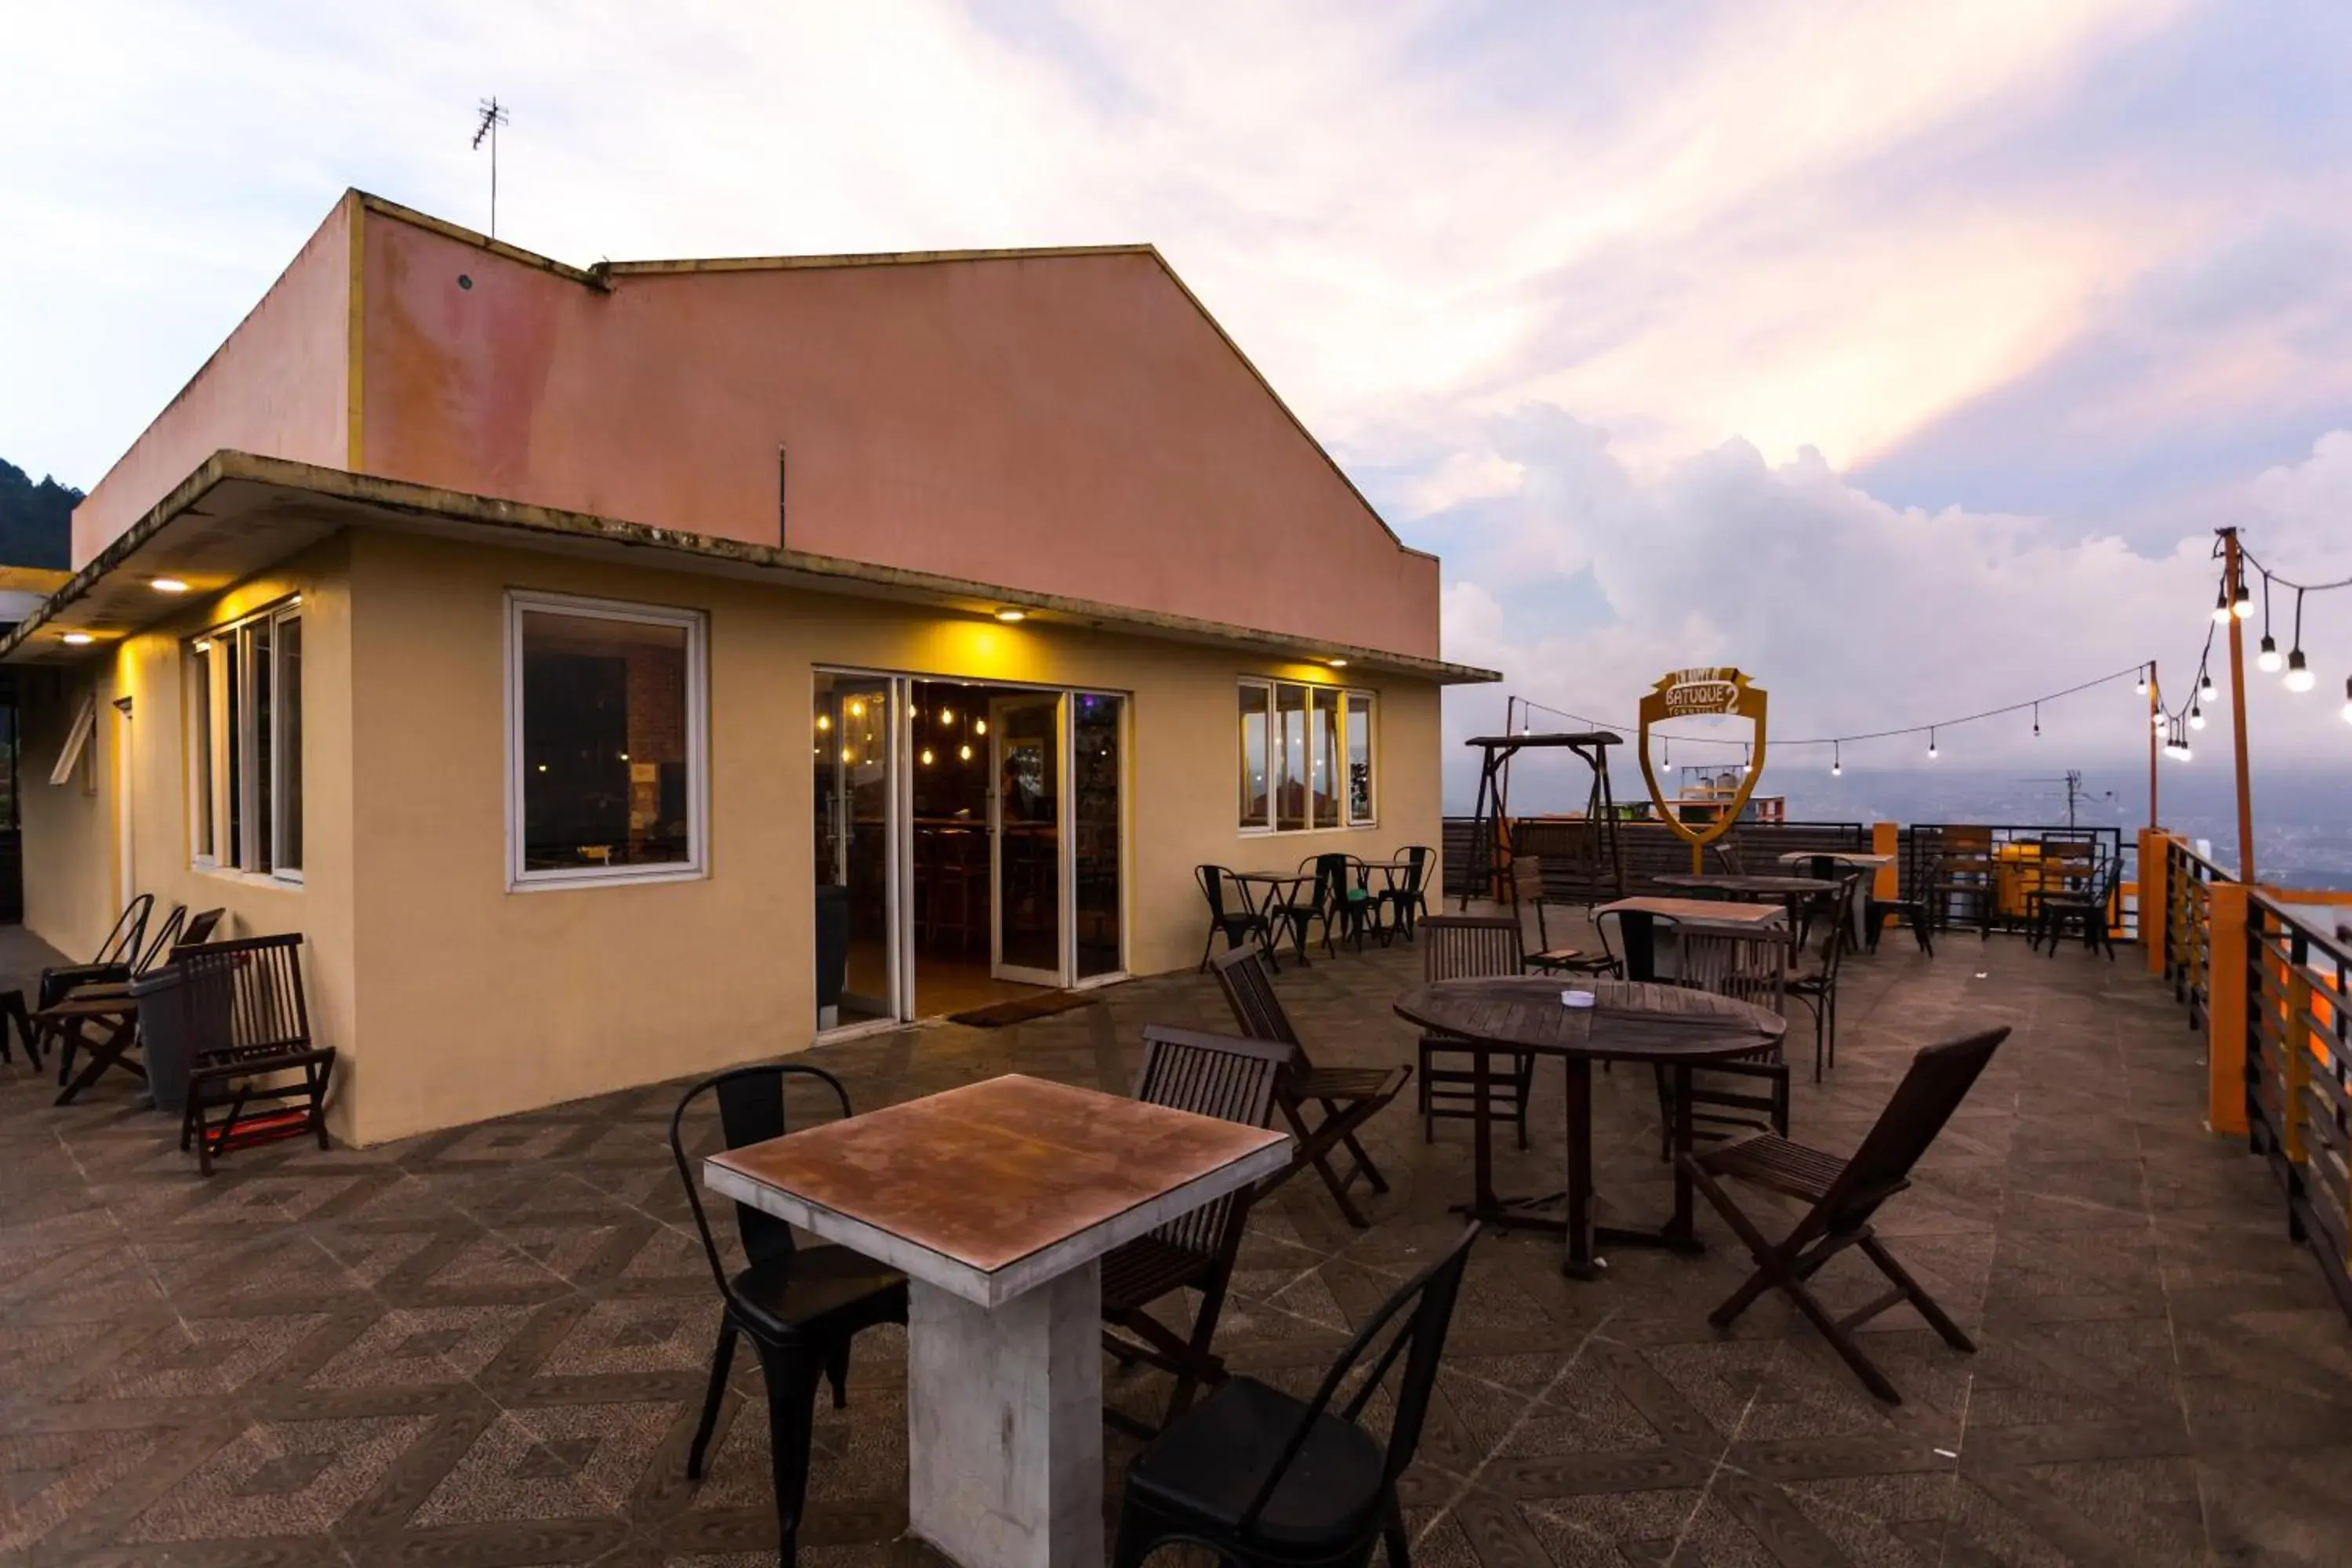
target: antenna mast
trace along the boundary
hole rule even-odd
[[[494,239],[496,236],[496,221],[498,152],[498,127],[509,122],[509,111],[493,97],[479,101],[478,108],[478,120],[472,138],[471,148],[479,152],[487,136],[490,152],[490,200],[488,236]]]

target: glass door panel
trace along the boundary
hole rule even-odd
[[[990,706],[992,845],[994,889],[992,941],[992,973],[998,978],[1050,985],[1063,984],[1064,878],[1062,874],[1060,696],[1049,694],[992,697]]]
[[[815,678],[813,757],[815,786],[816,985],[820,1028],[898,1016],[899,900],[895,849],[899,815],[892,729],[892,686],[888,679],[818,673]]]
[[[1120,862],[1122,847],[1121,795],[1123,699],[1115,695],[1079,693],[1073,698],[1071,812],[1074,840],[1074,909],[1076,973],[1080,981],[1123,971]]]

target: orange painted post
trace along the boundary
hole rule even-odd
[[[2247,890],[2244,883],[2217,880],[2208,887],[2209,902],[2207,1020],[2209,1034],[2209,1131],[2242,1134],[2247,1132],[2245,1069],[2247,1059]]]
[[[1899,897],[1899,867],[1896,859],[1891,859],[1875,869],[1873,881],[1873,897],[1884,901],[1891,901]],[[1891,857],[1899,857],[1899,825],[1888,821],[1872,824],[1872,853]],[[1873,931],[1870,940],[1876,940],[1877,933]]]
[[[2151,826],[2138,833],[2138,928],[2148,973],[2160,976],[2163,971],[2168,891],[2168,862],[2165,836]]]

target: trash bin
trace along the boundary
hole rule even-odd
[[[139,1004],[139,1027],[149,1089],[156,1108],[176,1116],[184,1111],[194,1056],[199,1048],[199,1032],[193,1014],[194,993],[187,987],[184,972],[178,964],[165,964],[129,983],[128,993]]]

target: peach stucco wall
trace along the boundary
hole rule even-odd
[[[619,275],[605,292],[565,275],[373,211],[364,228],[364,466],[383,476],[761,543],[779,543],[779,448],[790,452],[783,544],[814,552],[1424,657],[1437,656],[1437,563],[1398,545],[1159,264],[1145,252],[798,268]]]
[[[253,310],[75,510],[70,557],[77,570],[86,563],[217,451],[226,448],[336,467],[348,467],[351,230],[359,198],[345,196]]]

